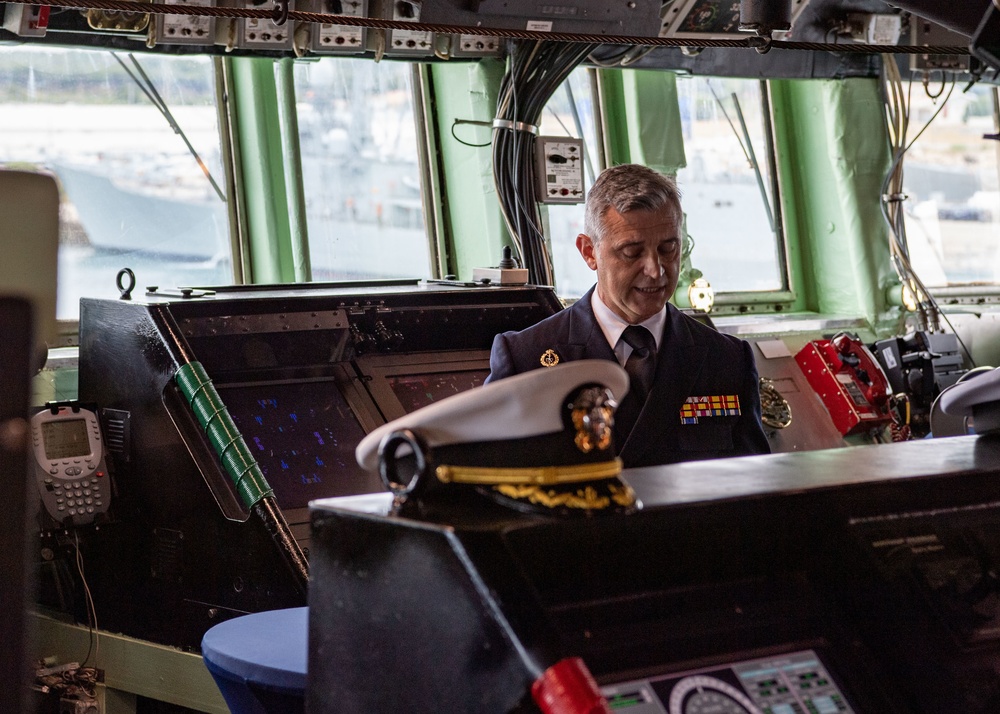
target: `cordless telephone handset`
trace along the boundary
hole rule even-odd
[[[37,487],[46,512],[62,526],[79,526],[91,524],[98,515],[106,513],[110,503],[111,489],[104,454],[103,440],[98,418],[95,412],[77,405],[49,405],[31,418],[32,451]]]

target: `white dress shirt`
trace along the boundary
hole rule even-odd
[[[620,364],[624,366],[632,351],[632,347],[620,339],[623,332],[630,325],[603,303],[596,289],[592,293],[591,304],[596,319],[609,344],[613,349]],[[654,337],[656,344],[657,352],[659,349],[666,317],[666,305],[660,311],[646,320],[638,324],[648,329]]]

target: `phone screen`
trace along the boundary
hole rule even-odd
[[[42,422],[42,434],[46,459],[53,460],[84,456],[91,453],[91,449],[87,429],[87,423],[85,419],[65,420]]]

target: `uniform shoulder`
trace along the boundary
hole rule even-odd
[[[740,338],[719,331],[715,328],[685,313],[678,311],[685,324],[688,328],[694,340],[698,342],[707,342],[719,345],[726,345],[741,349],[745,341]]]
[[[561,328],[567,321],[569,317],[569,309],[567,308],[551,315],[530,326],[520,330],[513,330],[502,333],[505,338],[510,339],[526,339],[534,337],[538,337],[549,334],[553,331]]]

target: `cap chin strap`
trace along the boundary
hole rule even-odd
[[[528,467],[481,467],[446,465],[439,465],[434,472],[440,482],[447,483],[482,485],[500,485],[504,484],[525,485],[560,485],[600,480],[618,476],[622,469],[622,461],[616,458],[610,461],[603,462],[562,466]]]

